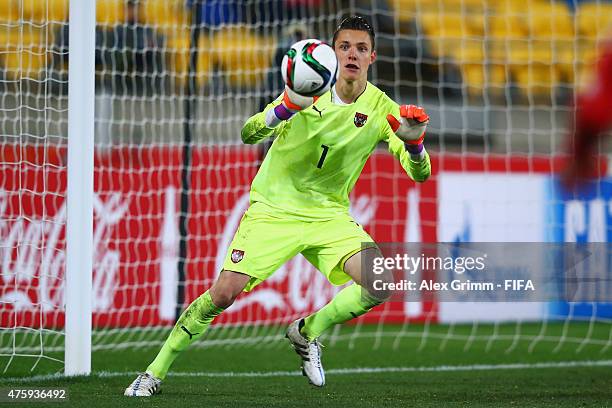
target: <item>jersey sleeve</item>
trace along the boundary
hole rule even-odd
[[[386,120],[386,114],[392,113],[397,119],[400,116],[399,107],[395,102],[389,100],[383,109],[382,130],[383,140],[387,142],[389,152],[395,156],[400,161],[401,165],[411,179],[417,182],[423,182],[427,180],[431,174],[431,163],[429,155],[425,151],[425,157],[420,161],[415,161],[411,159],[409,154],[405,149],[403,141],[397,137]]]
[[[279,134],[284,126],[286,121],[281,122],[277,127],[273,128],[267,127],[265,120],[267,112],[282,102],[282,94],[266,106],[264,110],[255,114],[248,119],[242,127],[241,134],[242,141],[246,144],[256,144],[269,137]]]

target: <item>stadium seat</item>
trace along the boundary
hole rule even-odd
[[[196,78],[199,86],[203,86],[207,85],[210,79],[213,66],[213,60],[211,55],[210,38],[202,36],[199,42],[198,49],[197,71]]]
[[[598,47],[599,43],[594,39],[585,39],[578,40],[576,50],[576,61],[570,68],[576,71],[575,74],[575,84],[578,89],[586,84],[585,78],[590,77],[588,75],[597,61],[599,51]]]
[[[554,77],[562,78],[567,82],[573,82],[574,45],[575,39],[573,18],[570,11],[565,3],[553,3],[543,2],[537,3],[526,9],[526,15],[530,38],[536,41],[532,45],[532,58],[537,63],[547,63],[554,67],[559,73]]]
[[[220,69],[227,77],[229,83],[233,86],[254,86],[262,79],[265,71],[269,65],[275,49],[275,41],[260,38],[247,28],[234,26],[224,27],[214,34],[204,34],[200,37],[198,48],[197,80],[199,86],[204,86],[208,83],[213,67]],[[190,34],[188,30],[183,30],[177,35],[171,36],[167,40],[168,65],[173,72],[177,79],[177,86],[184,86],[187,76],[189,58]]]
[[[523,20],[511,12],[507,13],[506,10],[497,10],[495,14],[488,16],[487,26],[488,26],[487,36],[490,41],[490,46],[492,62],[504,64],[507,62],[509,55],[515,44],[520,45],[528,36],[528,29]]]
[[[592,39],[583,39],[578,43],[577,52],[577,57],[575,67],[575,89],[581,91],[585,91],[586,88],[594,83],[595,75],[596,70],[602,43]]]
[[[484,27],[484,18],[482,14],[464,12],[460,10],[450,12],[426,13],[420,15],[420,20],[424,31],[428,38],[432,53],[443,61],[449,61],[459,66],[463,80],[467,87],[470,94],[479,94],[484,84],[484,68],[483,64],[485,48],[483,33]]]
[[[578,31],[581,36],[591,39],[603,38],[605,35],[609,35],[612,28],[612,3],[608,2],[601,3],[581,3],[576,13],[576,17],[578,25]]]
[[[62,22],[67,20],[68,14],[68,0],[23,0],[23,15],[25,20],[39,23],[46,22]]]
[[[269,65],[276,48],[275,41],[270,38],[265,40],[253,33],[250,29],[240,26],[228,26],[223,28],[213,37],[212,48],[213,60],[216,66],[220,67],[227,75],[229,83],[233,86],[254,86],[262,80],[265,72]]]
[[[487,4],[487,0],[441,0],[442,9],[446,12],[447,11],[458,11],[463,10],[471,12],[482,12],[486,8]]]
[[[487,42],[488,55],[486,59],[489,64],[489,85],[494,93],[501,91],[508,85],[509,77],[511,56],[514,49],[524,47],[528,33],[528,29],[523,18],[519,14],[520,10],[512,10],[511,3],[503,2],[498,2],[495,7],[486,17],[486,25],[487,29],[485,35]]]
[[[515,83],[526,96],[549,94],[552,87],[556,84],[558,77],[553,62],[556,30],[563,32],[563,37],[568,34],[562,31],[570,29],[563,20],[564,15],[560,12],[556,13],[554,7],[549,4],[540,2],[522,11],[520,15],[511,14],[514,23],[518,27],[510,27],[498,19],[492,29],[492,35],[497,46],[493,54],[509,67],[509,71]],[[502,9],[498,9],[499,14]]]
[[[402,22],[410,22],[423,14],[432,13],[442,13],[479,12],[483,12],[486,4],[486,0],[391,0],[389,3],[395,15]]]
[[[187,68],[189,61],[189,33],[186,29],[180,32],[176,32],[174,36],[166,38],[166,52],[167,66],[172,77],[176,80],[177,84],[185,81],[186,77]]]
[[[515,85],[520,89],[523,94],[528,97],[534,97],[539,98],[551,96],[551,89],[559,82],[558,78],[558,74],[552,66],[539,64],[528,64],[526,65],[522,65],[512,69],[512,73]]]
[[[599,47],[600,43],[594,40],[585,39],[579,42],[577,51],[578,55],[578,60],[581,64],[588,65],[592,65],[596,63],[599,51]]]
[[[485,59],[485,42],[483,37],[471,37],[463,39],[459,42],[451,53],[454,62],[459,66],[464,84],[467,88],[469,95],[480,95],[485,85],[485,73],[486,65],[483,63]]]
[[[536,3],[525,9],[526,20],[532,37],[543,40],[572,40],[574,36],[574,27],[570,10],[565,3]]]
[[[460,46],[461,51],[454,55],[455,61],[459,67],[464,85],[470,96],[481,95],[485,85],[485,75],[486,65],[483,63],[484,59],[484,43],[467,42]]]
[[[475,14],[483,14],[486,7],[486,0],[393,0],[389,2],[395,16],[399,19],[400,23],[412,23],[413,20],[417,20],[423,15],[430,14],[459,14],[463,13],[468,15]],[[405,25],[400,24],[399,31],[403,33]]]
[[[550,46],[550,42],[534,40],[527,40],[520,42],[516,42],[510,54],[510,59],[509,64],[512,77],[515,83],[526,96],[540,96],[550,95],[552,89],[559,81],[559,74],[552,61],[553,50]]]
[[[37,79],[40,75],[41,71],[45,68],[47,59],[47,49],[45,45],[46,34],[46,30],[30,25],[25,25],[22,27],[15,27],[9,30],[4,30],[0,31],[0,53],[7,78],[12,79],[26,78]]]
[[[23,79],[27,78],[32,79],[39,79],[41,72],[46,66],[47,56],[45,50],[39,50],[25,49],[8,52],[3,54],[3,59],[7,77],[11,79]]]
[[[167,38],[167,47],[166,51],[168,66],[173,75],[176,79],[176,87],[182,87],[186,84],[187,78],[190,55],[190,34],[189,30],[184,29],[176,32],[173,36]],[[212,67],[212,62],[210,48],[210,40],[208,36],[202,35],[199,40],[198,49],[198,55],[196,79],[199,86],[205,85],[209,80]]]
[[[21,2],[18,0],[4,0],[0,2],[0,22],[4,22],[15,21],[19,19],[20,11],[19,7]]]
[[[391,0],[389,3],[400,22],[412,22],[420,13],[429,12],[433,12],[437,10],[439,6],[436,0]]]
[[[514,0],[483,0],[488,3],[488,8],[499,11],[504,9],[506,13],[511,13],[516,15],[520,15],[526,12],[529,8],[543,4],[545,5],[558,2],[558,0],[531,0],[527,3]]]
[[[612,3],[608,2],[600,3],[581,3],[576,11],[576,19],[577,25],[576,30],[578,35],[576,61],[576,86],[580,88],[589,82],[591,67],[596,62],[599,43],[602,39],[612,38]]]
[[[144,4],[143,11],[143,21],[154,28],[161,33],[167,36],[172,35],[178,30],[186,28],[189,23],[188,13],[185,7],[185,2],[181,0],[149,0]]]
[[[7,50],[16,45],[14,44],[18,44],[19,38],[19,30],[18,30],[7,25],[0,25],[0,52]]]
[[[120,24],[124,23],[125,5],[125,0],[96,0],[96,20],[98,25],[107,26],[111,27]]]
[[[458,42],[476,37],[482,37],[484,25],[484,17],[480,14],[456,12],[450,13],[425,13],[419,16],[424,32],[429,38],[432,48],[433,53],[438,56],[445,56],[452,55],[462,51],[458,49]]]

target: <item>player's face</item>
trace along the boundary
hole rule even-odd
[[[368,33],[364,31],[347,29],[339,31],[336,39],[335,46],[335,50],[339,65],[339,77],[349,81],[353,81],[363,79],[367,79],[367,74],[369,67],[374,61],[376,57],[376,53],[372,48],[372,44]]]

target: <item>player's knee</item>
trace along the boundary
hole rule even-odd
[[[392,291],[387,288],[383,288],[385,289],[373,289],[375,290],[370,289],[368,292],[369,295],[373,300],[377,304],[381,304],[387,301],[391,298],[392,294]]]
[[[367,294],[376,304],[380,304],[385,302],[389,300],[393,294],[391,288],[394,281],[393,276],[391,272],[386,271],[380,275],[370,274],[371,279],[366,280],[364,283],[364,288],[367,292]]]
[[[210,289],[211,299],[216,306],[224,309],[232,305],[236,298],[243,290],[246,286],[250,278],[249,276],[244,274],[230,271],[225,271],[224,269],[217,280]]]
[[[372,307],[387,301],[391,297],[392,293],[390,289],[394,280],[392,271],[383,268],[377,267],[375,260],[383,257],[378,248],[369,248],[360,252],[358,257],[353,257],[349,259],[345,265],[345,270],[362,288],[362,295]]]
[[[220,308],[224,309],[232,305],[235,300],[240,292],[231,286],[229,285],[224,285],[223,283],[217,282],[211,287],[210,292],[211,298],[214,305]]]
[[[232,305],[238,295],[233,293],[226,288],[219,288],[219,289],[211,293],[211,298],[215,306],[219,307],[224,309]]]

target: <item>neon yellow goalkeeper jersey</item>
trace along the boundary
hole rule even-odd
[[[330,91],[322,95],[314,105],[297,113],[288,121],[283,122],[274,129],[266,127],[265,113],[280,103],[280,97],[268,105],[264,110],[248,119],[241,132],[242,140],[249,144],[257,143],[269,136],[277,136],[251,185],[250,202],[262,202],[283,213],[303,220],[330,219],[341,213],[346,214],[349,208],[349,196],[368,158],[380,141],[388,142],[389,151],[398,159],[409,176],[416,181],[424,181],[430,176],[431,168],[429,156],[419,162],[411,161],[402,141],[394,134],[385,117],[390,113],[399,119],[399,106],[383,92],[368,82],[365,90],[354,103],[345,105],[335,104]]]

